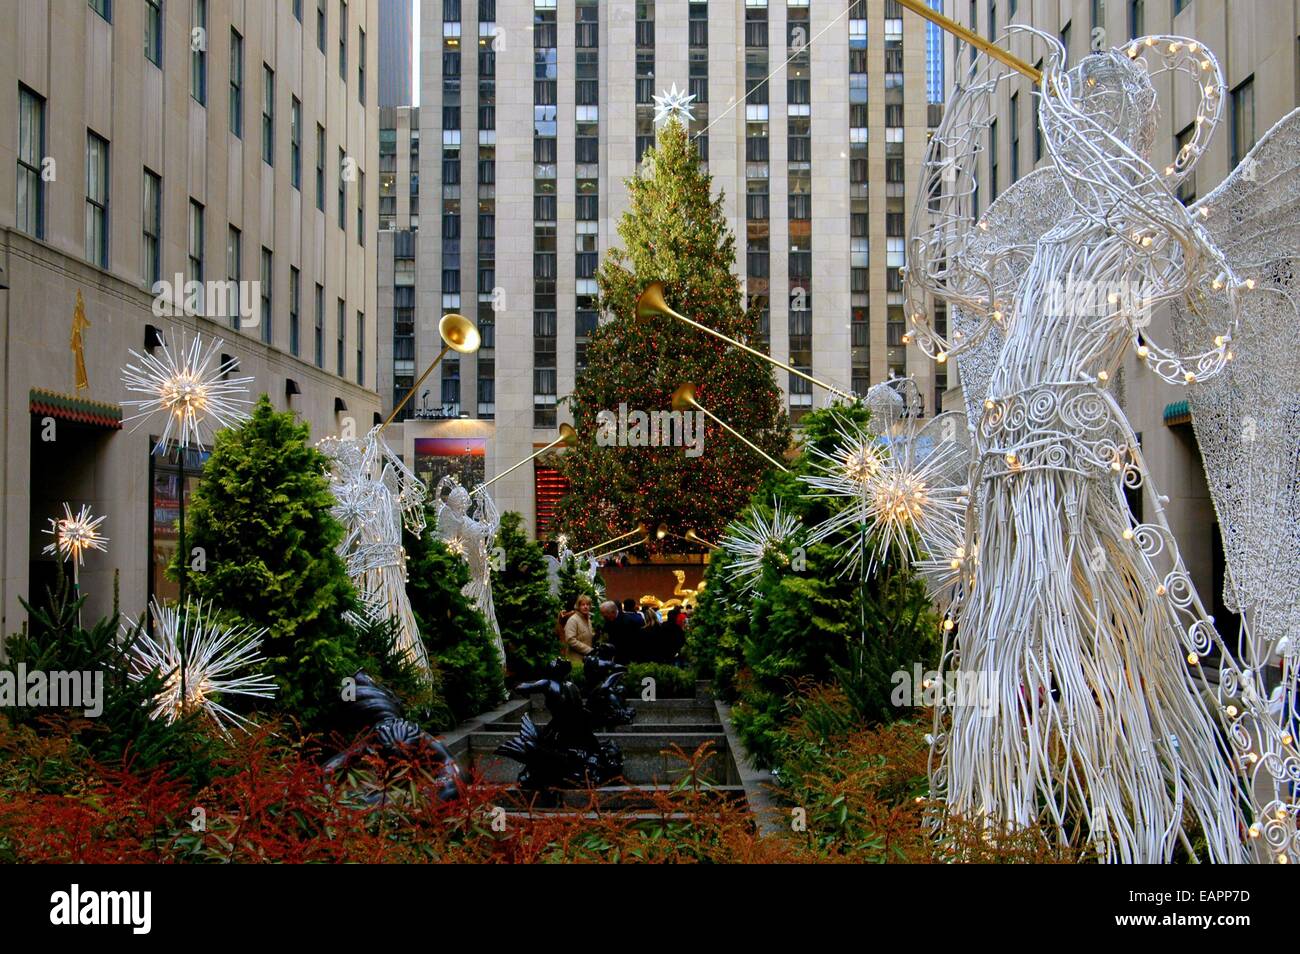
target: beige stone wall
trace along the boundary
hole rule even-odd
[[[144,59],[144,3],[114,3],[111,25],[83,3],[40,0],[9,5],[0,39],[0,252],[10,288],[0,291],[5,416],[0,487],[4,523],[0,575],[4,612],[0,634],[15,630],[25,617],[17,601],[28,592],[28,563],[43,543],[30,515],[32,497],[63,496],[108,515],[109,553],[88,556],[83,581],[92,615],[109,607],[113,571],[120,568],[123,611],[142,611],[147,593],[149,431],[108,433],[63,473],[31,473],[30,388],[73,393],[72,356],[67,345],[77,290],[81,290],[91,326],[85,337],[89,389],[82,397],[113,404],[129,397],[119,379],[129,348],[142,349],[146,324],[225,337],[227,351],[280,408],[291,407],[310,423],[315,436],[336,432],[348,416],[363,433],[378,409],[375,223],[377,219],[377,1],[349,0],[347,85],[338,72],[339,4],[330,0],[326,55],[316,49],[315,4],[304,3],[304,24],[297,24],[290,3],[209,2],[206,108],[190,97],[190,3],[165,3],[162,68]],[[273,250],[272,341],[264,345],[259,328],[231,329],[228,322],[193,316],[155,318],[145,271],[142,229],[144,167],[163,177],[161,276],[186,272],[189,199],[205,204],[205,280],[226,279],[227,227],[242,230],[241,279],[258,280],[263,246]],[[45,234],[40,240],[15,231],[18,84],[45,98],[46,154],[55,160],[56,177],[46,185]],[[85,261],[86,128],[109,140],[109,267],[104,271]],[[334,368],[338,298],[345,299],[346,362],[344,378],[312,366],[315,283],[325,285],[325,367]],[[342,146],[365,174],[365,222],[358,242],[356,181],[347,186],[346,232],[337,226],[338,149]],[[243,137],[237,139],[228,128],[231,26],[243,35]],[[263,63],[275,70],[274,165],[261,161]],[[289,355],[289,266],[301,270],[301,352],[306,362]],[[290,96],[302,102],[302,190],[290,186]],[[325,211],[315,209],[316,123],[327,129]],[[356,313],[366,315],[364,381],[357,384]],[[360,31],[366,31],[366,84],[364,105],[357,89]],[[288,400],[285,379],[294,379],[303,393]],[[348,410],[335,414],[335,398],[341,398]]]

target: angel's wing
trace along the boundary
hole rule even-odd
[[[1188,396],[1196,433],[1219,520],[1228,572],[1223,595],[1229,608],[1246,613],[1253,631],[1270,642],[1288,635],[1295,646],[1300,638],[1300,475],[1300,295],[1300,109],[1280,120],[1256,145],[1228,178],[1193,208],[1236,275],[1255,282],[1254,291],[1239,297],[1235,315],[1228,297],[1205,290],[1175,306],[1172,323],[1175,337],[1184,352],[1203,350],[1214,336],[1234,327],[1230,361],[1218,376],[1189,387]]]
[[[1032,233],[995,227],[991,214],[997,207],[997,201],[982,215],[978,214],[977,159],[988,143],[987,132],[996,115],[1002,82],[1018,74],[994,59],[978,55],[945,107],[942,121],[929,141],[908,237],[904,288],[905,312],[917,345],[923,353],[941,362],[976,347],[985,334],[993,330],[1007,312],[1013,292],[1038,239],[1055,222],[1044,215],[1035,218],[1042,227]],[[977,320],[962,340],[930,322],[928,305],[935,298]],[[1064,59],[1060,42],[1037,31],[1017,25],[1011,30],[1031,33],[1048,43],[1047,58],[1054,64]],[[1039,210],[1027,207],[1020,210],[1033,213]]]

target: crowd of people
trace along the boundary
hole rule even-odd
[[[560,627],[564,649],[570,659],[578,660],[590,654],[602,642],[613,646],[615,661],[624,664],[647,662],[678,664],[685,641],[685,630],[689,615],[680,607],[672,607],[664,617],[652,606],[648,604],[638,609],[635,599],[624,599],[622,606],[610,599],[600,603],[598,620],[592,618],[593,601],[585,594],[578,598],[572,610],[561,614]]]

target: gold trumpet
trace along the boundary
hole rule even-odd
[[[854,395],[775,359],[764,353],[683,315],[669,307],[665,300],[663,282],[653,281],[637,297],[635,316],[642,320],[659,314],[671,316],[732,345],[754,356],[835,394],[849,401],[855,400]]]
[[[599,560],[607,558],[613,555],[637,546],[647,545],[650,541],[648,536],[634,541],[615,548],[604,553],[596,554],[592,558]]]
[[[477,352],[481,344],[481,335],[471,320],[459,314],[449,313],[443,316],[439,323],[439,333],[445,344],[434,360],[416,381],[408,393],[394,409],[380,427],[380,433],[390,424],[450,349],[466,354]]]
[[[483,489],[549,450],[561,444],[567,447],[574,447],[577,442],[577,434],[574,428],[565,422],[559,425],[559,437],[545,446],[541,448],[528,457],[518,462],[499,474],[476,487],[475,492]]]
[[[591,547],[578,552],[573,555],[576,557],[586,555],[603,547],[631,536],[639,534],[648,537],[648,528],[645,523],[639,523],[634,529],[628,532],[601,542]],[[636,544],[631,544],[627,546],[632,546]]]
[[[668,536],[676,537],[698,545],[714,548],[717,546],[710,543],[699,536],[693,528],[689,529],[684,534],[680,534],[670,531],[666,522],[661,522],[656,529],[656,538],[661,540]]]
[[[986,53],[993,58],[1023,74],[1036,84],[1042,84],[1042,72],[939,12],[932,9],[922,0],[899,0],[900,5]]]
[[[671,406],[673,410],[680,411],[692,408],[700,411],[774,466],[788,473],[788,468],[772,457],[735,429],[698,403],[696,399],[696,391],[694,383],[682,383],[673,393],[671,399]]]
[[[685,539],[704,546],[710,549],[716,549],[720,546],[699,536],[693,528],[686,530]]]

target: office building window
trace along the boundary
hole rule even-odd
[[[340,146],[338,153],[337,220],[339,228],[346,230],[346,188],[348,161],[344,150]]]
[[[262,160],[269,165],[274,165],[274,107],[275,103],[274,88],[275,75],[273,70],[268,66],[264,64],[263,73],[262,135]]]
[[[1255,110],[1252,75],[1231,91],[1231,154],[1230,165],[1234,167],[1242,160],[1256,142],[1255,129]]]
[[[318,210],[323,211],[325,198],[325,130],[319,123],[316,128],[316,206]]]
[[[227,303],[231,305],[229,319],[232,328],[238,328],[240,321],[239,283],[241,279],[242,263],[242,231],[231,224],[228,228],[227,250],[227,273],[226,277],[235,290],[232,296],[226,299]],[[210,317],[219,317],[215,315]]]
[[[365,197],[366,193],[365,174],[362,170],[357,170],[357,236],[358,244],[364,246],[365,242]]]
[[[105,20],[111,22],[111,0],[88,0],[89,7]]]
[[[326,4],[327,0],[317,0],[317,18],[316,22],[317,32],[317,42],[318,48],[321,53],[325,53],[326,49],[327,19]]]
[[[273,314],[272,303],[274,272],[273,267],[273,252],[263,246],[261,253],[260,292],[260,304],[259,320],[261,332],[261,340],[265,343],[271,343],[273,339]]]
[[[143,173],[143,196],[142,209],[143,231],[143,272],[146,283],[152,288],[161,278],[161,178],[146,168]]]
[[[109,260],[108,205],[109,201],[109,144],[105,139],[87,130],[86,165],[85,253],[87,260],[101,268],[107,268]]]
[[[45,181],[42,175],[45,152],[45,100],[27,88],[19,86],[19,118],[17,161],[17,203],[16,227],[34,237],[44,238]]]
[[[347,3],[341,0],[339,10],[339,62],[338,69],[340,78],[346,83],[347,66],[348,14]]]
[[[301,101],[296,97],[291,97],[291,185],[296,189],[301,189]]]
[[[290,266],[289,298],[289,343],[290,353],[296,357],[300,354],[300,272],[298,268]]]
[[[315,324],[314,331],[314,360],[317,368],[324,368],[324,286],[316,283],[315,290],[314,317]]]
[[[1009,103],[1010,143],[1010,175],[1012,184],[1018,181],[1020,175],[1019,166],[1019,122],[1020,118],[1018,92],[1011,96]]]
[[[337,337],[336,359],[337,369],[336,373],[341,377],[345,376],[346,364],[346,304],[344,299],[340,298],[337,303],[337,321],[336,325]]]
[[[192,199],[189,204],[187,251],[188,271],[186,277],[187,281],[203,282],[204,272],[205,224],[204,219],[204,206]]]
[[[161,67],[162,63],[163,35],[162,0],[145,0],[145,55],[148,60],[155,65]]]
[[[364,30],[359,30],[358,37],[358,99],[360,104],[364,105],[366,101],[366,94],[365,90],[366,82],[366,35]]]
[[[1130,39],[1135,39],[1144,35],[1144,0],[1128,0],[1128,30]]]
[[[229,111],[229,126],[231,133],[237,137],[242,139],[243,93],[243,38],[238,32],[232,29],[231,33]]]
[[[207,0],[191,0],[191,27],[190,42],[191,58],[190,81],[190,95],[201,104],[206,105],[207,56]]]
[[[365,385],[365,320],[364,313],[358,311],[356,315],[356,379],[359,384]]]

